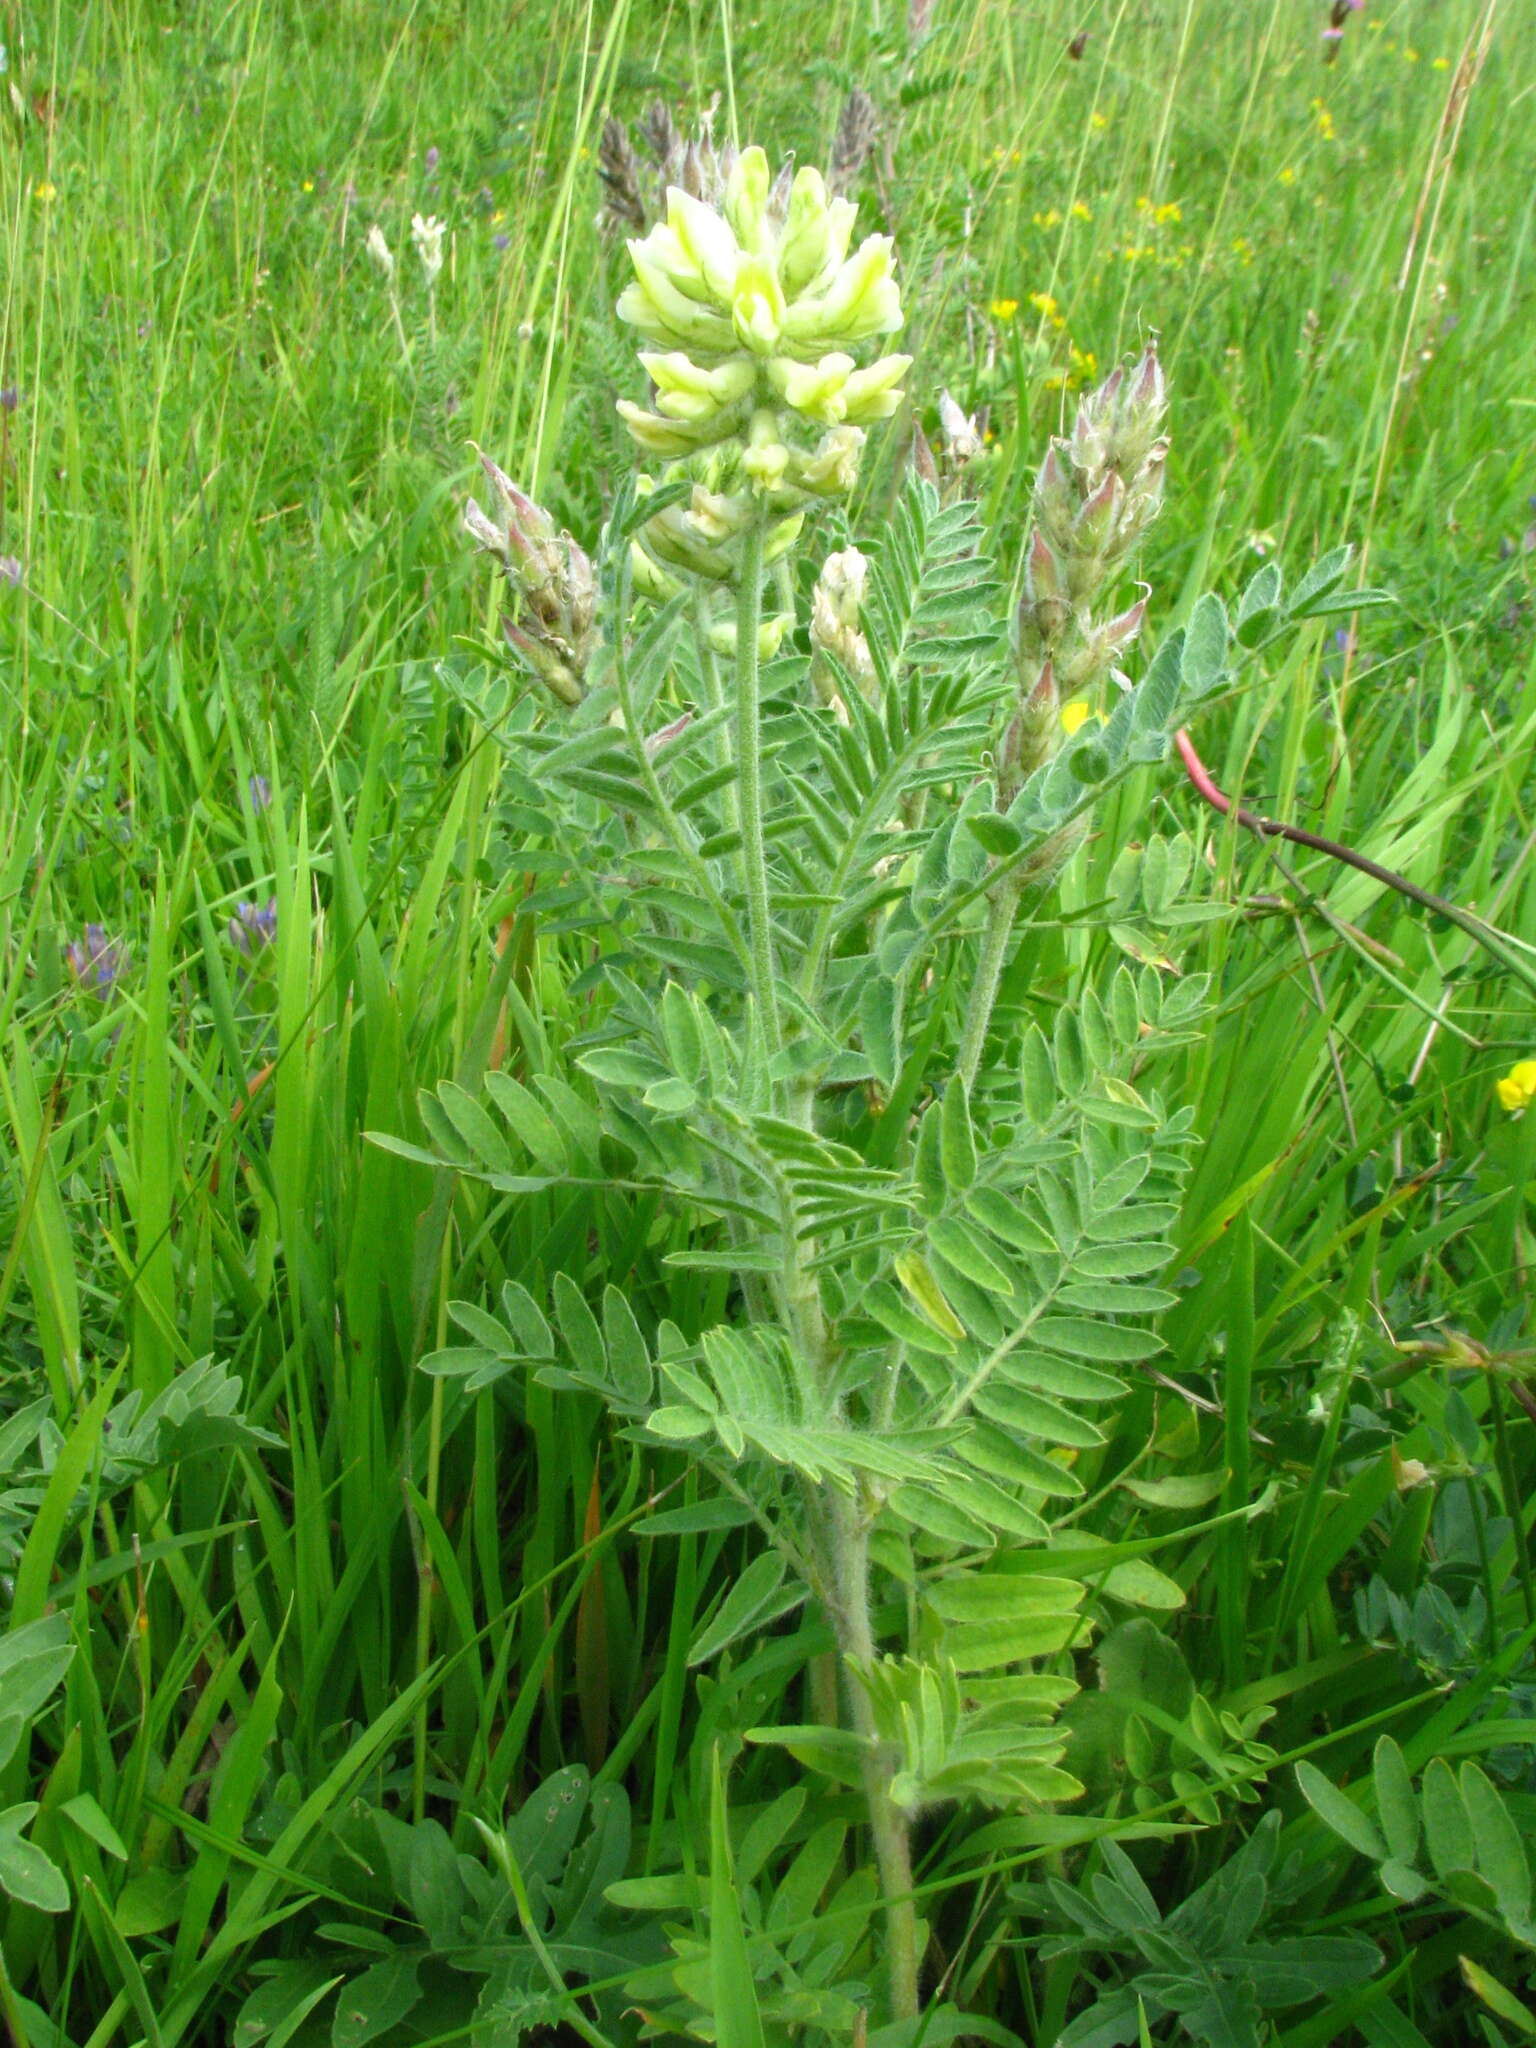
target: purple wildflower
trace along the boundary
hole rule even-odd
[[[272,799],[271,784],[266,776],[259,774],[253,774],[247,780],[247,806],[253,814],[259,815],[269,807]]]
[[[493,238],[493,245],[498,252],[504,253],[510,246],[510,236],[502,232],[498,232]]]
[[[0,557],[0,582],[15,587],[21,583],[24,573],[24,565],[18,557],[6,555]]]
[[[7,413],[14,413],[19,403],[20,395],[19,388],[13,384],[0,388],[0,409]]]
[[[270,898],[263,906],[248,900],[237,901],[234,914],[226,926],[226,932],[231,944],[248,958],[262,951],[276,939],[277,905],[275,898]]]
[[[1326,43],[1341,43],[1343,35],[1342,27],[1330,26],[1322,30],[1322,40]]]
[[[430,175],[437,171],[440,160],[440,150],[436,145],[432,145],[426,150],[424,160],[426,172]]]
[[[78,983],[93,988],[98,996],[105,998],[126,970],[129,960],[126,946],[109,938],[103,925],[91,923],[86,925],[83,939],[72,941],[65,947],[65,960]]]

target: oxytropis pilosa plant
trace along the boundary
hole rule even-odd
[[[1092,1486],[1102,1412],[1159,1342],[1144,1324],[1173,1298],[1156,1284],[1192,1132],[1156,1089],[1158,1053],[1189,1035],[1201,993],[1126,966],[1042,1023],[1031,1000],[1030,933],[1101,792],[1138,765],[1161,761],[1189,708],[1226,678],[1230,638],[1220,601],[1205,597],[1136,683],[1123,670],[1146,613],[1120,586],[1164,487],[1166,391],[1154,348],[1087,398],[1040,468],[1022,560],[1023,607],[1010,622],[975,508],[911,477],[883,528],[802,567],[820,513],[847,502],[872,428],[898,408],[911,359],[882,350],[904,321],[890,240],[853,237],[854,209],[809,168],[775,177],[759,148],[667,192],[665,219],[628,245],[633,273],[617,312],[640,332],[651,398],[620,406],[647,469],[613,506],[597,567],[489,462],[496,517],[470,506],[468,528],[509,571],[512,647],[563,708],[483,675],[460,684],[502,739],[514,863],[550,879],[550,903],[585,945],[589,1025],[569,1051],[587,1094],[579,1117],[567,1083],[539,1103],[498,1074],[481,1122],[448,1097],[430,1116],[440,1159],[511,1194],[583,1180],[668,1218],[668,1265],[730,1284],[640,1299],[620,1273],[591,1302],[562,1274],[548,1303],[514,1280],[494,1344],[482,1315],[461,1369],[474,1385],[512,1371],[599,1393],[665,1483],[681,1457],[709,1479],[711,1526],[755,1525],[759,1546],[691,1649],[697,1663],[801,1609],[814,1721],[750,1731],[862,1794],[881,1878],[888,2014],[916,2015],[925,1935],[913,1897],[912,1828],[924,1810],[957,1799],[1030,1810],[1076,1795],[1054,1721],[1098,1617],[1099,1589],[1061,1546],[1062,1521]],[[1099,714],[1066,731],[1063,702],[1087,695]],[[792,1995],[795,1965],[784,1958],[763,1999]],[[835,1648],[836,1686],[816,1682],[824,1644]]]

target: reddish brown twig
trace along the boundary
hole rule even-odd
[[[1536,986],[1536,976],[1526,964],[1506,950],[1497,931],[1470,912],[1345,845],[1297,827],[1259,815],[1234,802],[1220,790],[1201,759],[1186,729],[1180,728],[1174,740],[1190,781],[1202,798],[1222,814],[1234,816],[1241,825],[1263,838],[1279,838],[1324,854],[1363,873],[1443,917],[1463,931],[1529,985]]]

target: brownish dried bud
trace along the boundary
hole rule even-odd
[[[857,181],[873,150],[878,131],[878,116],[873,98],[861,87],[855,85],[845,101],[835,137],[828,174],[828,187],[836,195],[846,196]]]

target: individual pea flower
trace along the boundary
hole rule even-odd
[[[272,800],[272,791],[269,779],[264,775],[256,773],[248,777],[246,787],[246,805],[253,815],[259,815],[269,808]]]
[[[493,496],[493,518],[472,498],[467,501],[462,522],[471,536],[500,562],[520,602],[518,616],[502,620],[506,639],[529,667],[564,704],[580,704],[584,693],[584,676],[594,637],[596,579],[590,558],[569,533],[558,528],[550,515],[519,489],[491,458],[476,450]]]
[[[981,452],[983,443],[976,419],[965,413],[946,388],[941,392],[938,407],[942,451],[949,466],[958,470]]]
[[[249,959],[255,956],[275,942],[277,922],[277,904],[275,898],[270,898],[263,904],[243,899],[236,902],[234,915],[226,924],[226,934],[232,946]]]
[[[386,278],[392,281],[395,274],[395,259],[380,225],[375,223],[370,226],[366,238],[365,245],[368,255]]]
[[[128,967],[130,956],[125,945],[108,937],[105,927],[96,923],[87,923],[82,939],[71,941],[64,949],[64,960],[78,983],[105,1000]]]
[[[868,560],[858,548],[852,546],[827,556],[813,591],[810,632],[813,649],[835,658],[841,668],[867,696],[875,686],[876,672],[866,636],[861,629],[861,614],[868,578]],[[823,663],[816,663],[812,679],[820,695],[846,720],[848,711],[839,694],[825,676]]]
[[[424,217],[418,213],[412,216],[411,231],[412,241],[422,265],[429,293],[435,290],[437,280],[443,266],[443,245],[446,232],[446,223],[435,216]]]
[[[2,555],[0,559],[0,582],[13,588],[21,585],[25,572],[24,565],[20,558],[12,555]]]
[[[1507,1074],[1495,1082],[1495,1091],[1501,1107],[1514,1117],[1520,1117],[1536,1099],[1536,1058],[1518,1061]]]

